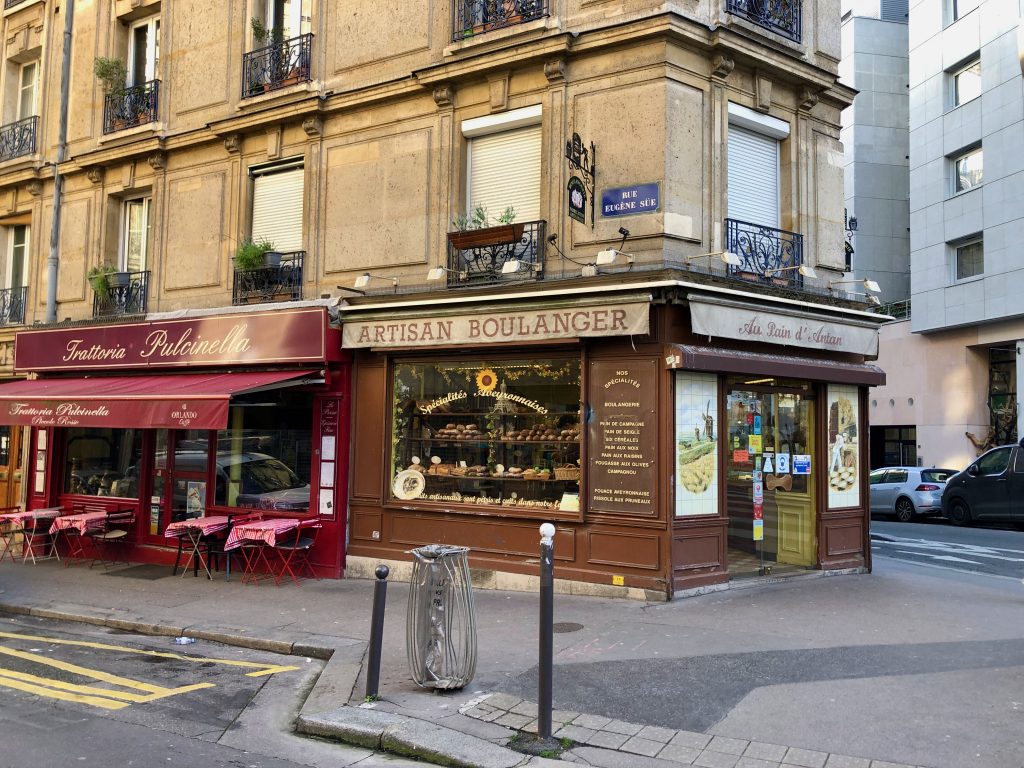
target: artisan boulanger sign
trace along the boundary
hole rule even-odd
[[[741,302],[703,300],[691,297],[690,306],[692,329],[695,334],[769,343],[801,348],[850,353],[873,357],[878,353],[878,326],[872,322],[842,321],[804,312],[781,313]]]
[[[266,313],[236,314],[105,326],[22,331],[16,335],[14,370],[19,371],[39,371],[147,368],[167,366],[228,365],[323,361],[327,352],[325,310],[320,307]]]
[[[635,335],[648,333],[649,303],[623,303],[615,304],[488,313],[484,311],[463,315],[346,322],[343,327],[343,348],[377,348],[475,344],[518,343],[546,340],[615,335]]]

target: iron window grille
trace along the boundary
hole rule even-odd
[[[149,271],[128,273],[128,280],[126,286],[111,286],[105,293],[94,293],[93,312],[93,318],[142,314],[147,313],[148,297],[148,285]]]
[[[533,221],[492,227],[485,229],[448,233],[448,247],[447,282],[449,286],[495,284],[514,280],[539,279],[543,276],[544,260],[543,256],[546,220]],[[518,270],[511,273],[503,273],[504,266],[511,261],[517,261]]]
[[[801,0],[727,0],[726,10],[770,31],[796,42],[801,42]]]
[[[311,81],[311,60],[313,33],[307,33],[287,40],[275,41],[268,45],[244,54],[243,60],[242,89],[242,98],[248,98],[299,83]]]
[[[107,94],[104,101],[103,132],[106,134],[156,121],[158,113],[160,80],[152,80],[140,85],[132,86]]]
[[[254,269],[234,271],[232,303],[236,305],[254,302],[263,302],[301,300],[302,294],[304,250],[281,254],[280,265],[260,267]]]
[[[39,116],[32,116],[0,127],[0,162],[23,156],[33,154],[36,150],[36,141]]]
[[[802,234],[733,219],[726,218],[726,250],[735,253],[740,259],[740,265],[730,265],[727,272],[733,276],[791,288],[803,288],[803,277],[798,269],[803,263],[803,238]]]
[[[0,325],[15,325],[24,323],[25,315],[25,306],[27,294],[27,287],[18,287],[0,290]]]
[[[454,0],[452,38],[454,42],[470,38],[477,34],[538,19],[548,15],[547,0]]]

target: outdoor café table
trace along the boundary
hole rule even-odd
[[[273,570],[266,554],[266,550],[275,546],[280,537],[300,527],[319,525],[319,521],[315,518],[300,519],[296,518],[273,518],[235,524],[230,533],[224,546],[225,552],[238,548],[242,548],[243,562],[243,571],[241,580],[258,584],[257,567],[261,562],[268,573],[273,576]]]
[[[23,537],[22,550],[22,563],[31,558],[34,564],[37,559],[47,559],[54,556],[59,560],[55,546],[51,540],[51,554],[36,558],[33,547],[33,535],[37,526],[47,521],[51,521],[61,515],[63,510],[59,508],[46,508],[32,510],[8,513],[0,516],[0,526],[4,530],[10,532],[10,536],[4,534],[4,551],[0,555],[0,562],[5,555],[9,555],[12,561],[15,561],[14,553],[10,551],[11,541],[14,534],[21,533]]]
[[[84,558],[84,547],[82,543],[82,537],[91,531],[102,531],[105,527],[107,516],[107,511],[94,511],[67,515],[62,515],[55,518],[50,528],[50,533],[55,536],[53,544],[55,553],[57,534],[63,533],[68,540],[69,546],[68,559]],[[75,531],[77,536],[68,532]]]
[[[191,550],[182,572],[183,577],[191,565],[195,575],[198,575],[198,567],[201,565],[208,578],[212,580],[212,576],[207,559],[203,556],[201,546],[205,538],[228,529],[231,523],[231,518],[227,516],[203,516],[174,522],[165,527],[164,536],[172,538],[177,537],[180,542],[188,541],[191,545]]]

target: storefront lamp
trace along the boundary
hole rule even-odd
[[[770,269],[765,271],[765,276],[770,277],[790,271],[795,270],[801,275],[809,278],[816,279],[818,276],[815,270],[811,267],[807,265],[795,265],[793,266],[775,269]]]
[[[438,266],[428,271],[426,279],[429,281],[436,281],[444,279],[446,274],[449,273],[457,274],[459,279],[464,281],[468,278],[468,274],[464,271],[453,270],[442,266]]]
[[[596,264],[599,266],[615,264],[620,261],[624,261],[629,264],[634,263],[634,258],[633,254],[623,252],[616,249],[603,250],[598,252],[596,258]]]
[[[524,270],[539,271],[540,266],[539,264],[518,259],[510,259],[502,265],[501,273],[504,275],[514,274]]]
[[[391,280],[393,287],[397,292],[398,278],[394,277],[385,277],[371,274],[367,272],[356,278],[354,285],[355,288],[359,289],[367,287],[372,279],[381,280]]]
[[[698,259],[714,257],[721,261],[725,264],[731,266],[740,266],[742,262],[738,255],[730,251],[718,251],[687,257],[685,259],[685,263],[689,263]]]
[[[876,293],[881,292],[881,289],[879,285],[876,281],[869,279],[853,279],[849,280],[841,280],[829,281],[828,286],[829,291],[833,290],[833,286],[843,284],[863,284],[867,290]]]

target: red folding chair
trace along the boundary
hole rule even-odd
[[[309,554],[315,542],[316,535],[321,526],[317,524],[311,526],[299,527],[285,535],[284,540],[276,544],[273,548],[278,557],[278,566],[275,573],[275,583],[278,587],[287,574],[297,585],[301,584],[299,579],[307,576],[314,579],[318,578],[309,561]]]
[[[13,519],[0,517],[0,564],[7,557],[13,562],[17,562],[13,548],[15,542],[19,540],[24,541],[24,523],[19,519]],[[5,507],[0,509],[0,515],[20,511],[20,507]]]

